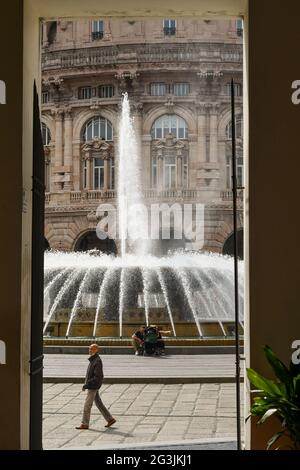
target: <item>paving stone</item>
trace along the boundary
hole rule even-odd
[[[46,403],[44,409],[44,449],[92,446],[100,447],[112,443],[127,443],[138,444],[144,442],[167,441],[216,437],[236,437],[235,408],[235,390],[233,384],[114,384],[103,386],[101,395],[105,404],[116,417],[117,421],[116,425],[109,429],[104,428],[105,420],[94,405],[92,409],[90,428],[87,432],[75,430],[75,426],[80,423],[85,396],[81,391],[81,384],[46,384],[44,399]]]

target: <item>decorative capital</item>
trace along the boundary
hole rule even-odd
[[[132,80],[138,78],[140,74],[136,71],[138,70],[131,69],[133,70],[123,70],[125,71],[120,70],[115,74],[115,78],[116,78],[121,81],[122,80]]]
[[[96,99],[93,99],[92,102],[91,106],[90,104],[90,109],[93,110],[98,110],[100,106],[100,101]]]
[[[201,79],[210,80],[222,78],[223,74],[221,71],[217,70],[203,70],[199,72],[197,72],[197,76]]]
[[[114,157],[114,148],[113,144],[104,140],[97,138],[96,138],[91,141],[87,142],[85,142],[82,146],[81,148],[82,152],[86,155],[82,158],[87,159],[89,155],[90,157],[92,152],[96,152],[100,154],[101,158],[106,159],[110,159]]]
[[[55,117],[56,120],[62,120],[63,118],[65,109],[62,107],[57,107],[52,109],[51,110],[51,115]]]
[[[53,87],[57,89],[61,89],[62,88],[62,84],[64,80],[64,79],[58,76],[54,76],[52,77],[48,77],[47,79],[43,79],[42,82],[43,87],[48,88]]]
[[[164,104],[165,107],[168,113],[172,113],[174,109],[174,103],[172,99],[170,97]]]

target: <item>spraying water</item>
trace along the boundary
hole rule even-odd
[[[141,254],[146,252],[148,233],[148,220],[147,215],[142,204],[141,171],[141,156],[138,150],[138,146],[134,128],[134,122],[130,115],[130,107],[127,92],[123,96],[121,119],[119,127],[119,149],[118,172],[118,212],[119,234],[121,250],[121,258],[127,253],[135,252]]]
[[[145,324],[156,323],[157,318],[170,324],[174,335],[176,336],[176,321],[185,321],[194,323],[200,337],[204,336],[202,324],[208,321],[218,322],[224,335],[226,334],[222,322],[234,321],[234,289],[233,264],[231,259],[220,255],[178,252],[166,257],[156,257],[149,254],[151,246],[148,237],[148,214],[143,210],[141,184],[141,158],[134,130],[134,122],[130,115],[128,95],[124,94],[122,104],[122,110],[119,129],[118,178],[118,220],[120,244],[120,256],[116,257],[103,254],[96,256],[94,252],[76,253],[49,252],[45,256],[45,284],[44,293],[46,309],[44,315],[44,334],[51,322],[67,315],[67,337],[71,334],[73,325],[81,315],[92,315],[94,338],[101,322],[114,321],[119,323],[119,335],[123,336],[123,325],[132,320],[132,314],[144,313]],[[241,261],[240,270],[239,297],[242,305],[243,296],[243,265]],[[241,304],[241,321],[243,313]]]

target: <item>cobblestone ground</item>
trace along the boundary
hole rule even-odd
[[[105,421],[93,405],[89,430],[82,431],[74,429],[76,425],[80,424],[85,392],[81,392],[81,384],[44,384],[44,407],[43,440],[45,449],[90,446],[101,446],[125,443],[169,442],[207,438],[236,438],[235,407],[235,384],[106,384],[101,387],[101,396],[105,404],[117,420],[116,424],[108,429],[104,427]]]

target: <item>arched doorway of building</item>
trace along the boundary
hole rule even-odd
[[[159,240],[152,240],[151,245],[151,253],[156,256],[166,256],[171,253],[177,250],[181,250],[185,248],[187,240],[184,236],[172,228],[171,227],[170,231],[162,229],[160,231]]]
[[[103,253],[117,255],[117,248],[116,244],[114,240],[108,237],[103,240],[97,237],[96,231],[88,231],[81,236],[77,241],[74,248],[74,251],[86,251],[96,249]]]
[[[227,239],[224,244],[223,247],[222,254],[225,255],[233,256],[234,254],[234,234],[232,233]],[[243,246],[243,230],[242,228],[237,231],[238,245],[238,256],[240,259],[244,259]]]

